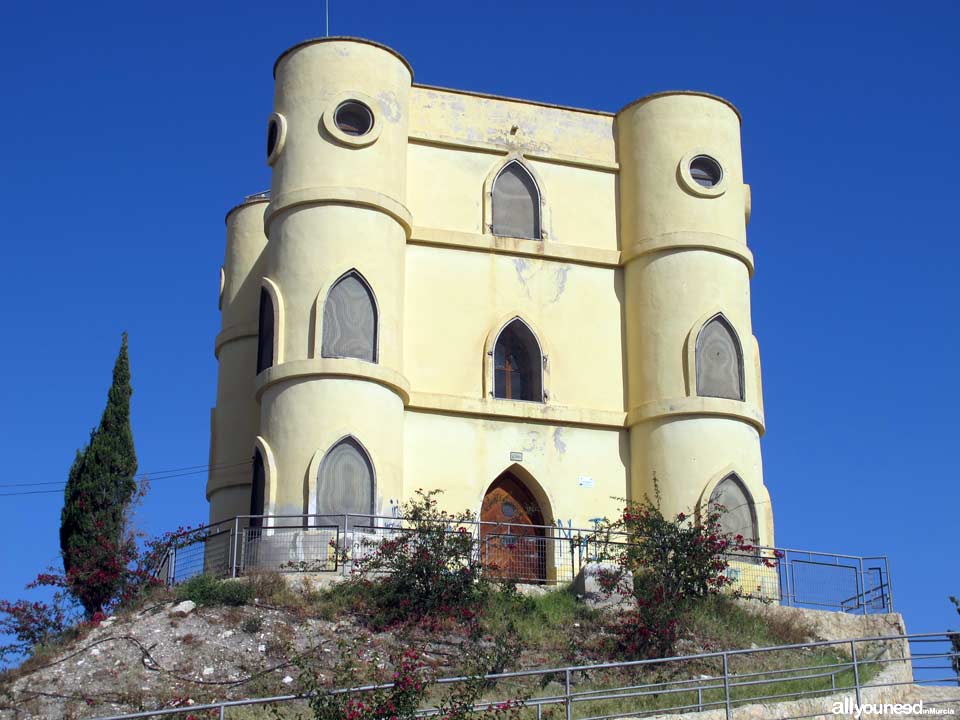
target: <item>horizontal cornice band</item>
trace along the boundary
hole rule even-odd
[[[396,220],[404,229],[406,236],[409,237],[412,229],[412,216],[409,210],[400,202],[384,194],[364,188],[336,186],[338,187],[310,187],[289,191],[271,198],[270,204],[266,210],[264,220],[264,231],[269,236],[270,225],[279,213],[297,206],[333,204],[363,207],[382,212]]]

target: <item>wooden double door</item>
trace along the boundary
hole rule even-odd
[[[530,583],[537,583],[546,581],[546,555],[548,539],[544,527],[544,516],[537,501],[521,480],[508,471],[500,475],[487,490],[482,504],[480,517],[482,522],[480,534],[482,558],[486,571],[490,576]]]

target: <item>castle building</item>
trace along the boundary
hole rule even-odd
[[[239,515],[387,515],[417,489],[443,488],[442,503],[450,509],[472,508],[481,518],[529,525],[589,527],[593,518],[617,516],[624,498],[652,497],[656,482],[664,512],[702,512],[712,500],[727,505],[726,527],[769,546],[774,542],[771,504],[762,473],[760,438],[764,431],[759,351],[751,326],[750,281],[754,266],[746,241],[751,195],[742,173],[739,112],[728,101],[701,92],[662,92],[633,101],[615,114],[414,84],[411,66],[395,51],[366,39],[326,38],[304,42],[284,52],[276,62],[274,110],[268,118],[266,160],[272,169],[271,191],[248,199],[227,213],[226,257],[221,276],[222,329],[214,345],[219,364],[217,400],[211,416],[211,470],[207,486],[211,522]]]

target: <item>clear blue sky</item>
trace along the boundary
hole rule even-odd
[[[436,2],[332,1],[331,33],[365,36],[393,46],[411,61],[419,82],[614,111],[636,97],[664,89],[700,89],[728,97],[743,111],[743,161],[755,204],[748,234],[758,270],[752,286],[754,325],[762,350],[768,431],[763,443],[766,482],[773,497],[779,545],[891,557],[896,601],[912,632],[960,626],[946,596],[960,593],[957,553],[958,479],[955,471],[958,393],[957,267],[960,148],[957,141],[960,4],[952,3]],[[122,330],[130,332],[134,430],[141,471],[206,464],[209,409],[215,398],[218,269],[224,254],[224,213],[245,195],[270,186],[263,158],[265,123],[272,101],[271,65],[281,51],[303,39],[324,34],[323,3],[128,3],[11,3],[4,9],[0,40],[3,236],[3,302],[2,483],[64,481],[75,451],[99,419]],[[6,520],[0,558],[0,597],[14,598],[39,569],[57,560],[60,494],[0,497]],[[140,517],[151,533],[205,519],[204,474],[157,481]]]

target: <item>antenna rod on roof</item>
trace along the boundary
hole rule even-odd
[[[329,0],[325,0],[325,31],[326,37],[329,37]]]

